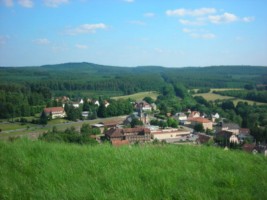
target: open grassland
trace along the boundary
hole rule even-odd
[[[201,94],[196,94],[192,96],[201,96],[208,101],[223,100],[235,99],[233,97],[227,96],[223,96],[218,94],[210,93],[199,93]]]
[[[156,100],[159,95],[160,94],[154,91],[150,91],[148,92],[141,92],[130,95],[122,96],[113,97],[113,99],[117,100],[118,99],[132,99],[137,101],[141,100],[145,97],[150,97],[155,100]]]
[[[266,105],[266,103],[256,102],[257,101],[246,100],[229,96],[225,96],[218,94],[213,93],[213,91],[218,91],[235,90],[244,90],[241,88],[214,88],[209,91],[211,92],[206,93],[202,93],[192,95],[194,96],[201,96],[208,101],[212,101],[219,100],[221,101],[226,100],[232,100],[236,106],[238,104],[236,103],[243,101],[241,102],[246,102],[250,105],[253,105],[255,103],[257,105]]]
[[[242,88],[211,88],[210,91],[211,93],[215,91],[221,91],[234,90],[245,90]]]
[[[0,199],[107,199],[179,199],[267,199],[267,159],[259,155],[253,155],[236,151],[227,151],[217,148],[200,146],[174,145],[154,146],[150,145],[115,148],[108,145],[86,146],[46,143],[40,141],[18,140],[12,143],[0,142]]]

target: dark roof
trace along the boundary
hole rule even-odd
[[[125,133],[138,133],[136,132],[140,133],[138,132],[146,133],[150,133],[150,130],[148,128],[138,127],[136,128],[126,128],[122,130],[124,134]]]
[[[226,131],[221,131],[217,133],[216,132],[216,137],[230,138],[233,134],[232,132]]]
[[[109,130],[105,132],[105,136],[106,135],[110,137],[122,137],[123,136],[122,129],[118,129],[117,127],[117,129],[113,128],[111,129],[109,129]]]
[[[223,123],[222,126],[222,128],[235,129],[240,129],[240,126],[238,124],[232,123]]]
[[[200,134],[199,132],[197,141],[202,144],[205,143],[206,143],[213,137],[205,134]]]
[[[244,144],[242,147],[243,150],[247,152],[252,152],[255,147],[256,147],[255,144]]]

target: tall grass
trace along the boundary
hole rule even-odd
[[[0,142],[0,199],[125,199],[223,199],[267,199],[267,159],[262,156],[256,156],[240,152],[224,151],[220,149],[210,147],[174,146],[170,145],[162,146],[139,146],[115,148],[108,145],[90,146],[83,146],[64,144],[45,143],[40,141],[19,140],[12,143]]]

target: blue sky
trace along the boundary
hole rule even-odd
[[[0,0],[0,66],[31,66],[72,62],[91,62],[101,64],[121,66],[136,66],[153,65],[170,67],[225,65],[262,65],[267,66],[267,0],[168,0],[164,1],[154,0],[34,0]]]

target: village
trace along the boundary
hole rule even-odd
[[[149,104],[144,100],[132,102],[133,110],[131,114],[117,120],[110,120],[90,125],[94,128],[100,129],[101,135],[90,135],[100,143],[104,141],[108,141],[114,146],[118,146],[134,144],[155,143],[185,144],[198,145],[207,144],[222,147],[227,150],[229,148],[240,149],[254,154],[259,153],[267,155],[266,146],[261,145],[256,143],[248,128],[242,128],[238,125],[220,117],[219,113],[216,113],[209,115],[188,109],[183,112],[179,112],[172,115],[170,113],[166,113],[168,119],[171,119],[174,124],[169,126],[166,120],[157,118],[157,105],[154,103]],[[46,107],[43,112],[52,119],[65,118],[67,115],[65,111],[65,105],[68,105],[74,108],[81,108],[86,101],[98,108],[102,102],[102,105],[106,108],[110,106],[109,100],[104,100],[100,103],[99,100],[83,99],[78,99],[78,101],[71,101],[69,97],[64,96],[54,99],[58,102],[62,102],[62,106],[58,107]],[[81,111],[80,115],[82,120],[88,119],[90,112],[88,111]]]

